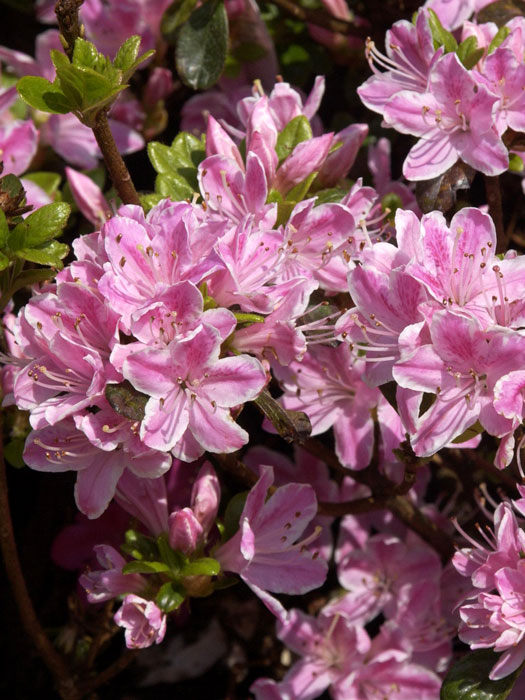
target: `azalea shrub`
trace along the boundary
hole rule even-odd
[[[3,651],[23,672],[4,692],[62,698],[124,697],[253,698],[257,700],[522,700],[525,695],[525,401],[525,4],[519,0],[433,0],[404,2],[205,0],[37,0],[6,9],[6,21],[31,20],[27,33],[0,47],[0,284],[3,453],[1,495],[2,547],[9,588],[3,590],[8,624],[23,630]]]

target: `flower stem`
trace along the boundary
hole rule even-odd
[[[37,617],[30,597],[22,570],[15,540],[8,497],[6,468],[3,457],[2,444],[0,440],[0,543],[7,573],[21,620],[24,628],[54,678],[60,697],[64,700],[79,700],[80,696],[76,688],[76,684],[63,658],[54,647],[46,635]]]
[[[93,127],[93,132],[103,157],[110,176],[119,196],[124,204],[131,204],[140,205],[140,200],[133,183],[129,172],[118,150],[110,129],[106,110],[102,109],[95,117],[95,123]]]

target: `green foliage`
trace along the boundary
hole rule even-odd
[[[205,158],[205,147],[204,136],[200,139],[186,132],[181,132],[175,138],[170,146],[156,142],[148,143],[148,154],[151,162],[158,174],[155,185],[156,193],[164,197],[169,197],[176,201],[180,201],[192,198],[194,192],[198,191],[197,172],[198,165]]]
[[[78,38],[75,42],[72,61],[64,54],[55,50],[51,52],[51,58],[56,69],[56,79],[52,82],[40,77],[30,76],[21,78],[16,86],[23,100],[33,108],[50,113],[64,113],[73,112],[85,125],[92,126],[99,110],[110,105],[119,93],[127,87],[127,82],[139,65],[152,55],[152,50],[138,57],[140,37],[134,36],[126,40],[120,48],[114,61],[100,53],[91,42]]]
[[[58,242],[54,239],[61,235],[67,223],[70,212],[70,208],[68,204],[61,202],[56,202],[40,208],[21,221],[6,236],[5,217],[0,226],[0,248],[7,262],[15,258],[61,269],[63,265],[62,260],[68,253],[69,249],[67,245]],[[3,269],[7,266],[4,259],[0,264],[3,264]]]
[[[443,682],[440,695],[440,700],[505,700],[509,694],[521,669],[498,681],[491,681],[488,677],[491,668],[498,661],[498,656],[490,649],[483,649],[468,653],[453,666]]]
[[[281,163],[293,150],[299,143],[311,139],[313,135],[309,121],[305,116],[299,115],[291,120],[278,135],[276,146],[276,152]]]
[[[196,90],[209,88],[219,79],[225,64],[228,45],[228,20],[223,0],[208,0],[202,5],[193,11],[188,19],[181,27],[178,36],[176,48],[176,68],[182,82]]]
[[[458,45],[457,54],[459,59],[468,70],[472,69],[484,55],[484,48],[478,48],[476,36],[470,36]]]
[[[218,561],[209,557],[205,557],[193,560],[184,566],[181,572],[183,576],[217,576],[220,572],[220,565]]]
[[[183,24],[189,19],[197,3],[197,0],[174,0],[164,13],[161,23],[161,31],[165,39],[170,43],[175,44],[178,36],[178,31]]]
[[[165,563],[157,561],[132,561],[123,566],[122,571],[123,574],[132,574],[136,573],[143,574],[152,574],[169,572],[169,568]]]
[[[489,54],[495,50],[500,46],[510,33],[510,29],[508,27],[504,26],[499,28],[496,34],[493,38],[488,47],[487,52]]]
[[[184,591],[182,593],[177,585],[170,581],[161,586],[156,597],[156,602],[159,608],[166,613],[169,613],[177,609],[184,601],[186,596]]]
[[[434,46],[436,50],[441,46],[443,46],[446,53],[458,51],[458,43],[452,34],[443,27],[436,13],[432,9],[428,9],[429,23],[434,43]]]
[[[230,539],[237,531],[239,529],[240,517],[248,495],[248,490],[234,495],[228,503],[225,512],[223,522],[224,528],[223,535],[223,539],[226,540]]]

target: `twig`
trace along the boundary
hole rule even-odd
[[[140,205],[140,200],[133,183],[129,172],[119,152],[110,129],[107,114],[107,108],[102,108],[97,114],[92,129],[110,176],[119,196],[124,204],[131,204]],[[84,0],[56,0],[55,11],[61,33],[65,41],[65,50],[70,59],[72,58],[75,42],[82,34],[82,27],[79,20],[78,11]]]
[[[131,204],[140,205],[140,200],[133,183],[129,172],[118,150],[114,139],[110,129],[106,110],[102,109],[96,116],[93,128],[93,132],[103,157],[110,176],[119,196],[124,204]]]
[[[33,642],[38,652],[53,676],[59,693],[63,700],[79,700],[80,696],[76,688],[76,684],[63,658],[52,645],[39,622],[32,603],[22,571],[15,540],[9,504],[6,473],[1,440],[0,441],[0,542],[6,570],[13,594],[24,629]],[[0,419],[0,437],[2,424]]]
[[[208,453],[208,458],[224,470],[230,473],[238,481],[248,488],[253,487],[258,480],[258,476],[247,467],[243,462],[239,460],[232,454],[214,454]]]
[[[89,681],[87,681],[83,684],[81,689],[82,697],[84,697],[103,685],[120,673],[132,662],[135,657],[137,652],[133,650],[128,650],[121,655],[116,661],[95,677]]]
[[[72,59],[73,52],[76,39],[82,35],[82,29],[78,14],[80,8],[85,0],[57,0],[55,7],[55,12],[63,42],[64,49],[68,57]]]
[[[291,0],[272,0],[275,4],[297,19],[306,22],[322,27],[336,33],[364,37],[366,32],[348,20],[337,18],[321,10],[314,10],[303,8]]]
[[[397,485],[378,471],[375,459],[367,469],[358,471],[347,469],[342,466],[334,453],[317,440],[311,438],[304,443],[303,447],[312,454],[322,460],[329,466],[352,477],[356,481],[366,485],[370,488],[372,493],[370,497],[344,503],[320,504],[323,515],[341,516],[347,514],[357,514],[380,509],[388,509],[402,522],[409,528],[415,532],[438,552],[444,562],[448,561],[454,553],[454,548],[452,539],[427,517],[407,498],[403,495],[412,478],[412,468],[405,471],[406,477],[401,484]]]
[[[485,189],[489,208],[489,212],[494,222],[497,236],[497,242],[496,253],[505,253],[508,247],[509,239],[504,227],[502,201],[500,185],[498,176],[493,177],[484,175]]]

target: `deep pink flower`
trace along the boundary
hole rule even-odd
[[[144,599],[136,595],[130,594],[125,597],[122,605],[114,616],[115,623],[125,629],[125,638],[127,647],[131,649],[142,648],[161,643],[165,635],[166,629],[166,616],[153,601]]]

